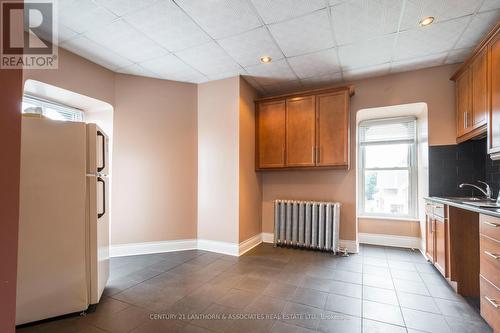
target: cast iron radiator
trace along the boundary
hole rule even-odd
[[[289,246],[328,251],[332,251],[336,254],[339,249],[339,229],[340,203],[332,202],[323,202],[280,200],[275,200],[275,223],[274,242],[275,246]]]

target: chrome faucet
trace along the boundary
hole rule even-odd
[[[486,182],[480,181],[476,181],[479,183],[486,185],[486,188],[484,189],[476,185],[465,183],[460,184],[459,187],[459,188],[463,188],[465,186],[469,186],[474,188],[478,190],[485,195],[486,198],[490,200],[492,199],[492,192],[490,187]]]

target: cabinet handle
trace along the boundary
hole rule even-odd
[[[500,258],[500,256],[494,254],[488,251],[484,251],[484,255],[485,254],[494,259],[497,260]]]
[[[286,165],[286,153],[285,146],[282,147],[282,148],[283,164]]]
[[[498,227],[500,227],[500,225],[498,224],[485,221],[482,222],[482,223],[495,228]]]
[[[312,160],[314,164],[316,160],[315,152],[315,148],[313,145],[312,150]]]
[[[499,308],[499,304],[497,303],[495,299],[492,299],[487,296],[484,296],[484,297],[493,307],[498,308]]]
[[[320,162],[320,148],[319,146],[315,149],[317,149],[316,156],[316,164],[319,164]]]

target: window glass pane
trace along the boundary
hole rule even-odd
[[[404,167],[408,167],[409,163],[408,158],[409,144],[392,144],[390,145],[367,145],[364,147],[365,151],[365,168],[385,168]]]
[[[409,203],[410,199],[409,184],[410,179],[408,170],[393,170],[387,171],[364,171],[365,180],[364,185],[364,209],[365,213],[373,214],[396,215],[409,215]]]
[[[48,118],[50,119],[64,121],[71,120],[64,116],[64,114],[63,114],[57,110],[50,108],[44,108],[44,115]]]
[[[394,123],[384,123],[376,122],[374,123],[366,122],[360,126],[360,142],[392,141],[397,140],[412,140],[415,136],[415,121],[404,121],[406,122]]]

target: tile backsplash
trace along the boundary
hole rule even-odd
[[[493,192],[493,196],[496,197],[500,188],[500,161],[492,161],[487,152],[487,145],[486,138],[477,140],[470,140],[460,144],[443,146],[429,146],[429,192],[430,196],[467,196],[474,195],[478,196],[482,195],[480,192],[469,187],[461,189],[457,186],[461,183],[471,183],[483,187],[485,186],[477,183],[478,180],[487,182],[491,187]]]

